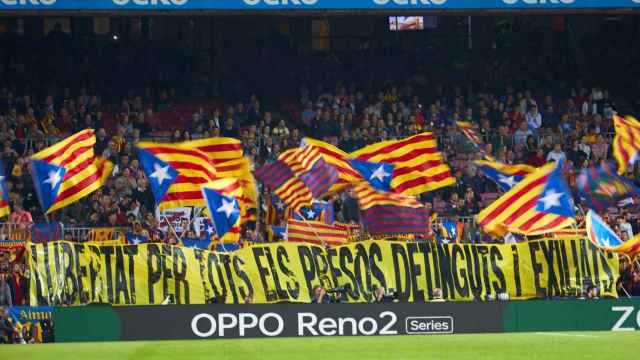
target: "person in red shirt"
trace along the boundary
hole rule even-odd
[[[33,219],[31,213],[23,209],[21,202],[16,201],[13,206],[14,210],[9,217],[9,222],[15,226],[20,229],[26,229],[30,227],[33,223]]]

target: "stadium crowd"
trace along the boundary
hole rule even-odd
[[[113,62],[83,54],[81,50],[60,51],[68,40],[65,35],[54,29],[46,41],[51,45],[50,62],[46,66],[34,66],[35,78],[52,80],[42,85],[22,79],[0,82],[0,142],[12,213],[6,221],[21,230],[45,219],[36,196],[28,164],[29,156],[67,135],[86,128],[96,128],[97,142],[95,151],[116,164],[107,185],[75,204],[49,215],[48,221],[61,221],[66,227],[128,227],[136,235],[175,245],[179,239],[161,230],[154,210],[154,199],[135,152],[135,143],[141,139],[174,142],[215,136],[241,138],[246,153],[257,167],[276,159],[284,150],[297,147],[305,136],[327,141],[348,153],[372,143],[432,130],[457,181],[455,185],[425,194],[420,198],[440,218],[451,218],[465,222],[462,242],[491,242],[504,240],[483,236],[471,218],[500,195],[496,186],[479,172],[473,162],[482,156],[457,128],[456,120],[473,123],[486,145],[485,152],[504,163],[539,166],[549,161],[565,160],[564,171],[571,185],[581,169],[611,159],[612,116],[616,112],[631,113],[640,109],[640,102],[599,85],[597,81],[558,82],[556,79],[575,78],[574,65],[564,58],[526,56],[536,52],[523,42],[522,60],[498,55],[469,64],[430,54],[434,66],[427,67],[419,60],[427,55],[421,52],[319,56],[294,61],[305,64],[287,72],[275,65],[281,60],[276,53],[267,62],[261,57],[257,65],[245,68],[253,72],[226,90],[206,91],[210,80],[188,72],[186,82],[193,88],[151,82],[144,86],[118,87],[109,83],[112,65],[115,79],[152,77],[178,79],[183,73],[175,68]],[[26,303],[29,273],[21,262],[21,254],[0,252],[0,306]],[[640,199],[634,197],[604,217],[624,239],[640,232]],[[331,199],[337,219],[344,222],[358,222],[357,200],[347,192]],[[640,268],[631,263],[622,268],[623,275],[618,286],[621,294],[640,296]],[[243,229],[243,240],[266,241],[268,224],[251,224]],[[264,74],[250,86],[252,74],[262,68]],[[407,64],[390,71],[388,63]],[[119,53],[110,47],[103,55]],[[71,59],[73,51],[82,55]]]

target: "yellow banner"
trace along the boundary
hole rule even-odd
[[[433,298],[435,288],[442,291],[444,299],[457,301],[491,297],[506,293],[512,299],[527,299],[539,296],[569,296],[581,293],[588,284],[599,286],[601,297],[617,297],[615,286],[619,272],[617,255],[596,250],[587,240],[569,240],[548,240],[508,245],[443,244],[369,241],[327,249],[315,245],[292,243],[279,243],[255,246],[230,253],[220,253],[204,250],[154,244],[105,246],[64,242],[29,244],[27,248],[31,271],[31,305],[96,303],[127,304],[160,304],[167,299],[178,304],[239,303],[309,302],[313,287],[320,284],[327,289],[343,289],[345,302],[370,302],[377,286],[396,292],[401,301],[425,301]]]

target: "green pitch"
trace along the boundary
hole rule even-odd
[[[371,337],[251,339],[229,340],[116,342],[32,345],[0,345],[0,359],[93,359],[171,360],[184,359],[275,359],[279,360],[308,359],[370,360],[375,359],[446,359],[450,360],[515,359],[560,359],[621,359],[637,357],[640,333],[586,332],[568,332],[564,333],[515,333],[493,334]]]

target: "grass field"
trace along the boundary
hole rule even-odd
[[[568,360],[573,359],[613,359],[636,358],[640,350],[640,333],[586,332],[567,332],[563,333],[517,333],[466,335],[399,336],[384,337],[294,338],[222,340],[120,342],[0,346],[0,359],[53,359],[57,360],[78,359],[130,359],[134,360],[187,359],[276,359],[280,360],[301,359],[371,360],[376,359],[445,359],[449,360],[514,359]]]

